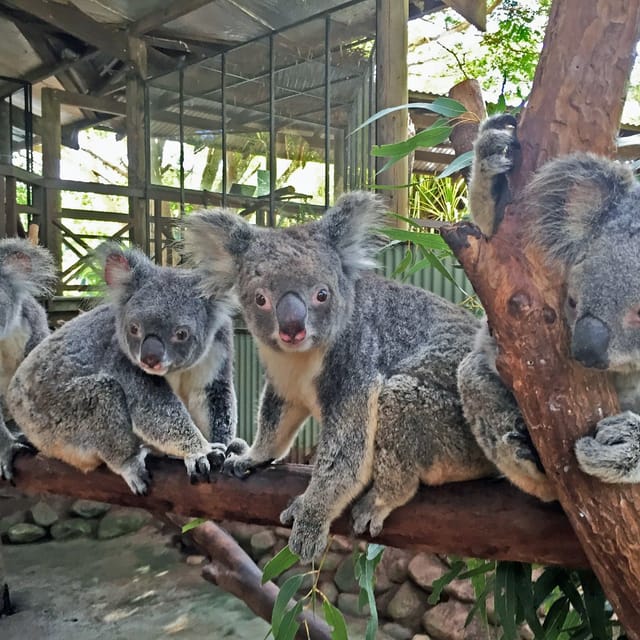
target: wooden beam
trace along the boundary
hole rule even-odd
[[[379,110],[408,103],[408,83],[407,60],[408,34],[407,28],[409,0],[377,0],[376,71],[376,108]],[[380,119],[376,125],[376,142],[380,145],[400,142],[407,139],[408,131],[408,111],[399,110]],[[376,184],[383,186],[398,186],[408,184],[409,180],[408,157],[405,156],[388,169],[376,176]],[[408,216],[408,188],[384,190],[385,199],[391,211],[404,216]],[[380,158],[377,164],[378,172],[388,159]]]
[[[485,0],[442,0],[445,4],[453,9],[474,26],[481,31],[486,31],[486,4]]]
[[[90,43],[102,51],[106,52],[122,60],[127,60],[127,39],[124,32],[100,23],[91,18],[71,4],[64,4],[50,0],[6,0],[10,6],[28,13],[74,36],[82,41]]]
[[[578,567],[587,567],[586,559],[565,516],[559,508],[541,503],[501,481],[480,481],[445,485],[441,487],[421,488],[418,494],[409,504],[394,511],[387,520],[382,533],[375,542],[408,549],[476,557]],[[39,456],[21,455],[16,459],[16,487],[27,494],[52,493],[139,507],[158,512],[171,512],[194,517],[207,517],[214,520],[233,520],[271,526],[279,525],[279,514],[293,498],[306,490],[312,467],[300,465],[279,465],[252,475],[245,480],[219,475],[212,476],[212,484],[190,485],[183,463],[177,460],[149,459],[148,466],[153,476],[149,496],[134,496],[121,477],[102,467],[87,475],[60,462]],[[343,516],[333,524],[333,532],[350,535],[349,517]]]
[[[53,90],[56,98],[60,104],[70,105],[97,112],[121,116],[126,115],[128,105],[124,102],[120,102],[109,98],[58,90]]]
[[[137,20],[130,25],[128,30],[131,35],[141,35],[165,25],[194,11],[212,2],[212,0],[183,0],[179,3],[174,0],[168,0],[162,8],[157,8]]]

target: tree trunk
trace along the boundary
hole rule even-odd
[[[602,484],[580,472],[572,449],[577,438],[593,429],[601,417],[618,412],[617,400],[604,375],[582,368],[569,359],[567,329],[563,319],[563,293],[561,275],[550,270],[535,249],[523,245],[520,231],[527,206],[517,196],[535,168],[554,156],[568,151],[587,150],[613,156],[626,83],[632,66],[640,22],[640,0],[598,0],[587,4],[580,0],[555,0],[530,99],[521,119],[518,135],[522,148],[521,166],[514,171],[511,182],[515,197],[497,234],[488,243],[473,225],[464,224],[445,232],[445,238],[461,261],[482,302],[499,345],[498,370],[513,389],[547,473],[556,486],[561,503],[607,595],[630,638],[640,638],[640,554],[637,549],[640,538],[640,487]]]

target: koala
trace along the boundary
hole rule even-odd
[[[15,453],[26,446],[19,435],[15,435],[8,427],[5,420],[8,416],[2,413],[6,408],[6,397],[9,384],[16,370],[27,354],[50,333],[45,311],[35,298],[50,293],[56,278],[53,260],[49,252],[23,239],[11,238],[0,240],[0,477],[10,481],[13,477],[12,463]]]
[[[37,346],[21,364],[8,388],[9,409],[29,440],[45,455],[59,459],[86,472],[104,463],[114,472],[121,475],[134,494],[146,494],[150,477],[144,465],[149,446],[160,452],[183,458],[191,480],[208,479],[211,465],[208,456],[221,463],[226,446],[236,433],[236,401],[232,378],[232,329],[229,303],[224,297],[204,296],[199,291],[200,275],[190,270],[156,266],[137,249],[126,250],[110,244],[103,251],[105,280],[111,299],[70,321]]]
[[[466,310],[427,291],[373,274],[373,256],[379,245],[374,228],[382,222],[383,207],[376,197],[362,191],[344,195],[321,219],[293,227],[273,229],[254,227],[234,213],[217,210],[190,215],[184,233],[185,252],[204,274],[205,290],[215,293],[233,288],[266,370],[266,382],[260,398],[257,431],[253,444],[228,454],[224,471],[242,477],[285,456],[300,426],[311,415],[322,424],[310,485],[281,515],[283,525],[294,521],[289,546],[305,563],[319,557],[326,545],[330,524],[351,502],[355,533],[378,535],[389,512],[413,498],[420,481],[434,485],[497,474],[496,467],[485,458],[463,417],[456,381],[457,364],[471,349],[479,321]]]
[[[638,273],[640,249],[640,220],[636,214],[640,201],[640,189],[630,168],[623,164],[588,153],[577,153],[552,160],[537,171],[525,192],[525,199],[533,214],[526,232],[531,241],[543,249],[548,260],[562,268],[566,279],[565,316],[571,335],[570,355],[584,366],[609,372],[623,413],[605,418],[599,422],[594,436],[579,439],[574,450],[581,470],[606,482],[639,482],[640,478],[640,280]],[[492,448],[498,440],[520,442],[519,453],[524,463],[516,472],[530,470],[531,493],[554,495],[550,483],[542,476],[513,396],[502,384],[495,370],[496,344],[484,329],[474,350],[460,363],[458,378],[465,414],[489,459],[495,460]],[[476,209],[480,211],[483,232],[494,228],[483,216],[492,197],[486,190],[483,198],[479,185],[510,169],[509,149],[513,148],[504,138],[505,129],[494,130],[491,119],[484,124],[475,147],[476,185],[470,205],[473,217]],[[513,469],[504,471],[514,481]]]

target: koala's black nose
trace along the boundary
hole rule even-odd
[[[141,362],[151,368],[156,367],[162,360],[165,351],[163,342],[157,337],[153,335],[148,335],[143,341],[141,347],[140,358]]]
[[[609,363],[607,354],[610,338],[610,332],[607,326],[600,320],[590,315],[586,315],[579,319],[575,325],[572,338],[571,349],[572,356],[583,365],[590,368],[606,369]]]
[[[307,315],[307,308],[304,302],[296,293],[288,292],[281,297],[276,306],[276,316],[279,327],[279,334],[281,339],[286,342],[295,344],[302,341],[306,335],[305,323]]]

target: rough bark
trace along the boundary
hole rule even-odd
[[[262,572],[248,555],[226,531],[213,522],[205,522],[186,534],[198,548],[210,558],[210,562],[204,566],[202,572],[203,578],[242,600],[258,616],[270,623],[274,604],[280,590],[272,581],[262,584]],[[297,640],[330,640],[330,629],[322,618],[314,615],[312,611],[303,611],[300,620],[302,624],[296,636]],[[168,513],[165,518],[181,528],[189,519]]]
[[[432,488],[423,487],[411,502],[391,514],[376,542],[401,548],[466,556],[580,567],[588,566],[586,558],[566,518],[557,505],[544,505],[502,481],[488,480],[453,484]],[[233,520],[265,525],[279,525],[279,514],[293,498],[306,490],[312,467],[300,465],[281,465],[256,474],[244,480],[223,476],[216,476],[211,484],[190,485],[182,461],[149,459],[148,465],[153,477],[150,493],[143,497],[133,495],[123,480],[103,467],[86,475],[58,461],[22,453],[16,460],[16,487],[27,494],[52,493],[139,507],[158,513],[170,512],[195,517],[207,517],[213,520]],[[347,515],[334,522],[332,532],[347,535],[352,531]]]
[[[500,347],[498,368],[506,382],[512,386],[548,475],[555,484],[562,505],[592,565],[630,638],[640,638],[640,610],[637,605],[640,588],[640,490],[634,486],[604,485],[579,472],[572,446],[578,437],[593,429],[600,418],[618,411],[617,400],[604,375],[584,369],[569,360],[567,332],[562,313],[562,275],[549,270],[534,249],[523,247],[520,231],[527,207],[517,196],[535,168],[553,156],[570,151],[589,150],[612,156],[626,82],[630,73],[640,22],[640,1],[599,0],[588,4],[577,0],[554,1],[532,93],[518,128],[523,160],[511,178],[514,199],[497,234],[488,242],[473,225],[464,225],[445,232],[445,237],[462,263],[481,300]]]
[[[450,135],[450,140],[456,155],[460,155],[471,150],[478,131],[479,122],[486,118],[487,114],[480,85],[477,79],[466,79],[453,86],[449,92],[449,96],[464,105],[470,114],[457,123]],[[464,173],[467,178],[468,168]]]

